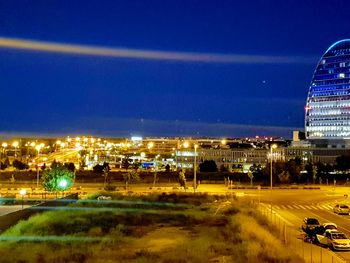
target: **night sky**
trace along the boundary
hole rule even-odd
[[[0,85],[1,89],[0,118],[0,134],[72,135],[80,133],[88,135],[115,136],[224,136],[231,137],[260,135],[291,137],[291,130],[304,127],[304,107],[310,81],[318,60],[329,46],[335,41],[350,37],[350,1],[191,1],[77,1],[40,1],[0,1],[0,38],[6,38],[105,48],[121,48],[131,50],[164,51],[164,58],[124,57],[104,55],[85,55],[73,53],[48,52],[0,47]],[[187,59],[188,52],[203,57],[214,53],[213,59]],[[168,51],[185,56],[174,61],[167,57]],[[232,58],[233,55],[245,55],[242,60],[229,59],[223,62],[214,58]],[[262,55],[265,61],[259,61]]]

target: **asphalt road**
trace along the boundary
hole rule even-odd
[[[20,205],[12,205],[10,206],[0,206],[0,216],[4,216],[3,215],[11,213],[22,209],[22,206]],[[24,205],[23,208],[26,208],[30,206]]]
[[[328,187],[320,190],[273,190],[272,194],[268,192],[261,193],[260,199],[265,206],[271,207],[278,217],[281,217],[294,232],[295,233],[301,232],[300,228],[302,221],[305,217],[316,217],[321,223],[331,222],[337,224],[339,230],[345,233],[350,238],[350,216],[333,214],[333,208],[336,203],[345,203],[350,204],[350,200],[345,195],[349,194],[349,188],[341,187],[336,188]],[[334,253],[338,256],[350,263],[350,252],[346,251],[342,251]],[[252,193],[250,195],[256,199],[256,195]],[[294,238],[298,238],[297,234]]]

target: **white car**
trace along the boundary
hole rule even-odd
[[[333,208],[333,212],[337,214],[344,214],[349,215],[350,210],[348,205],[344,204],[338,204]]]
[[[331,248],[333,250],[350,250],[350,241],[345,234],[335,229],[327,229],[323,235],[316,235],[319,243],[326,246]]]
[[[322,226],[324,230],[331,229],[337,229],[337,225],[334,223],[323,223]]]
[[[104,196],[102,195],[98,197],[97,200],[111,200],[111,197],[109,196]]]

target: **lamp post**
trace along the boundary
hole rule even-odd
[[[37,189],[39,186],[39,161],[40,149],[45,145],[41,144],[40,145],[36,145],[35,148],[37,151],[37,160],[38,158],[37,163]]]
[[[271,204],[270,202],[271,215],[272,217],[272,197],[273,181],[273,175],[272,171],[273,165],[272,166],[273,162],[273,149],[276,149],[277,147],[277,145],[276,144],[272,144],[270,147],[270,196]]]
[[[272,192],[273,182],[273,175],[272,171],[273,161],[273,149],[275,149],[278,147],[276,146],[278,145],[274,144],[270,146],[270,189]]]
[[[15,158],[17,158],[17,148],[19,145],[18,141],[16,141],[12,143],[12,145],[15,149]]]
[[[9,145],[5,142],[2,143],[3,153],[4,158],[5,157],[6,149],[6,147]]]
[[[24,196],[26,193],[26,189],[21,189],[20,192],[19,192],[22,198],[22,203],[21,201],[22,207],[22,211],[23,209],[23,202]]]
[[[197,153],[198,144],[197,146],[195,143],[194,148],[194,177],[193,181],[194,179],[193,183],[194,187],[194,192],[196,192],[196,187],[197,187],[196,183],[196,179],[197,163],[196,165],[197,161],[196,159]]]

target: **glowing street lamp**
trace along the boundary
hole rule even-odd
[[[15,149],[15,159],[17,156],[17,148],[19,145],[18,141],[14,141],[12,144],[12,145]]]
[[[197,150],[198,146],[196,143],[194,146],[194,177],[193,181],[194,179],[193,183],[194,187],[194,193],[196,190],[196,186],[197,188],[196,181],[196,174],[197,166],[196,162]]]
[[[189,144],[186,140],[183,144],[184,149],[185,148],[188,148],[189,146]]]
[[[9,145],[5,142],[3,142],[2,144],[3,152],[4,156],[5,155],[6,149],[6,147]]]
[[[273,184],[272,175],[272,171],[273,155],[273,150],[277,148],[277,145],[276,144],[272,144],[270,147],[270,190],[272,191]]]
[[[22,198],[22,211],[23,209],[23,200],[26,193],[26,189],[21,189],[19,192]]]
[[[153,142],[149,142],[147,145],[147,147],[149,150],[153,148],[154,147],[154,143]]]
[[[44,145],[43,143],[39,145],[34,146],[36,147],[35,148],[37,151],[37,157],[38,161],[37,168],[37,189],[39,186],[39,168],[38,164],[39,166],[39,161],[40,149],[45,146]]]

